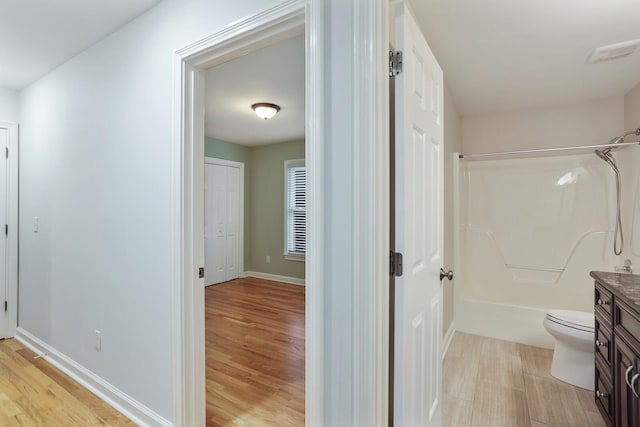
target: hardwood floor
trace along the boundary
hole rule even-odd
[[[207,287],[205,291],[206,304],[207,426],[303,426],[305,417],[304,399],[305,393],[305,316],[304,311],[305,287],[251,278],[245,278]]]
[[[42,359],[34,360],[35,354],[14,339],[0,340],[0,427],[19,426],[44,426],[48,427],[93,426],[134,426],[136,425],[87,390]]]
[[[456,332],[445,358],[443,376],[443,425],[454,427],[483,426],[502,427],[558,427],[562,426],[589,427],[606,426],[595,405],[592,392],[572,386],[554,378],[549,374],[553,351],[504,341]]]

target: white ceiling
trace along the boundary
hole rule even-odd
[[[252,146],[300,139],[304,138],[305,93],[304,52],[304,36],[300,35],[207,70],[206,83],[207,90],[206,100],[205,134],[210,137],[244,145]],[[282,109],[275,117],[266,121],[257,117],[250,106],[258,101],[278,104]]]
[[[39,0],[2,0],[0,12],[0,87],[12,89],[21,89],[104,37],[160,1],[159,0]]]
[[[640,50],[625,58],[589,65],[584,62],[594,48],[633,39],[640,39],[640,0],[545,0],[525,1],[503,0],[411,0],[412,6],[422,29],[444,72],[447,85],[450,89],[460,113],[466,115],[494,111],[505,111],[551,105],[561,105],[624,94],[640,81]]]

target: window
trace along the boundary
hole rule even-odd
[[[292,260],[304,260],[306,249],[306,170],[304,159],[298,160],[285,160],[285,258]]]

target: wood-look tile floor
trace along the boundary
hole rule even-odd
[[[36,355],[14,339],[0,340],[0,427],[21,426],[68,427],[77,426],[136,426],[134,424],[90,392],[42,359],[34,360]]]
[[[566,426],[585,427],[598,427],[606,426],[595,404],[592,392],[567,384],[552,377],[549,372],[553,353],[549,350],[457,332],[454,336],[444,360],[443,379],[443,425],[453,427],[529,427],[562,427]]]
[[[245,278],[207,287],[205,291],[206,308],[207,426],[304,426],[305,414],[305,316],[304,311],[305,287],[252,278]]]

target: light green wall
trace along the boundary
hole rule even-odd
[[[205,156],[241,162],[245,165],[244,271],[253,271],[304,279],[305,262],[284,260],[284,160],[299,159],[305,158],[304,140],[252,147],[248,147],[206,137],[205,144]],[[266,255],[271,257],[271,262],[266,264]]]

